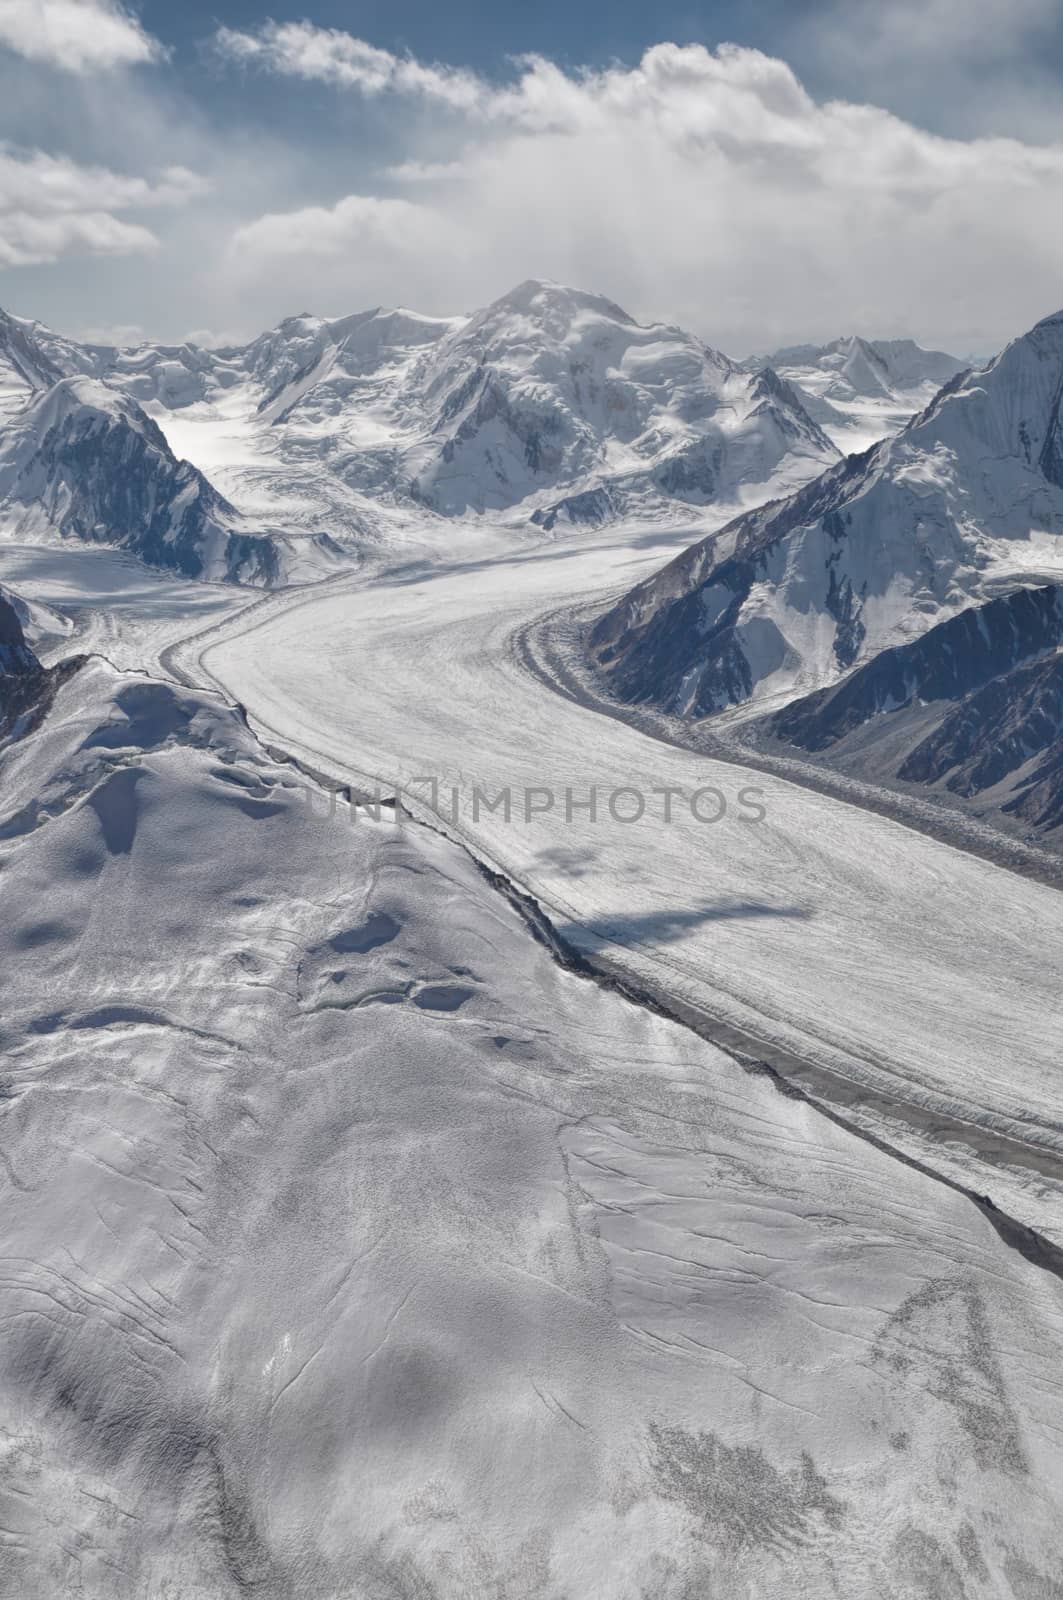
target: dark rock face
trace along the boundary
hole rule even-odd
[[[724,462],[725,450],[721,442],[709,440],[699,440],[666,458],[653,472],[653,480],[662,492],[674,498],[697,504],[708,504],[715,498],[719,476]]]
[[[610,518],[614,509],[612,497],[607,489],[601,487],[568,496],[548,508],[536,510],[529,521],[547,531],[552,530],[561,518],[575,525],[599,526]]]
[[[800,433],[822,450],[826,458],[833,450],[831,441],[811,415],[806,400],[791,383],[780,377],[772,366],[761,367],[756,376],[752,395],[765,408],[770,408],[777,422],[794,437]]]
[[[1063,413],[1060,408],[1063,404],[1063,381],[1056,393],[1049,423],[1040,453],[1039,464],[1041,471],[1047,479],[1058,487],[1063,488]]]
[[[13,605],[0,590],[0,739],[32,728],[44,713],[58,683],[71,669],[72,664],[51,670],[44,668],[26,642],[21,623]]]
[[[734,637],[734,627],[743,601],[756,578],[756,562],[731,560],[716,572],[712,593],[714,610],[710,613],[698,589],[680,593],[666,612],[654,611],[647,626],[640,628],[634,614],[629,628],[618,628],[613,612],[601,620],[592,634],[591,645],[599,664],[606,669],[613,692],[629,703],[657,703],[671,713],[690,716],[704,715],[745,698],[753,688],[748,663]],[[692,639],[698,642],[700,659],[695,686],[690,683]]]
[[[1063,587],[1052,585],[1036,589],[1022,590],[960,613],[906,646],[887,650],[839,684],[793,703],[768,720],[764,726],[774,735],[808,751],[823,751],[877,715],[903,710],[916,702],[959,700],[1028,661],[1063,644]]]
[[[832,688],[794,702],[758,725],[762,734],[801,750],[825,755],[829,764],[843,765],[858,739],[862,773],[939,787],[967,801],[984,796],[1004,813],[1047,831],[1063,825],[1063,585],[1016,591],[954,616],[909,645],[888,650]]]
[[[1049,657],[1019,666],[963,699],[945,718],[937,730],[914,750],[901,767],[897,776],[909,781],[930,784],[943,780],[948,791],[969,798],[1014,780],[1015,793],[1003,803],[1002,809],[1043,829],[1053,829],[1063,823],[1063,653],[1057,651]]]
[[[848,457],[792,496],[743,515],[716,534],[687,550],[660,572],[636,588],[600,619],[589,638],[592,657],[607,676],[612,692],[629,703],[655,703],[667,712],[693,718],[705,716],[748,698],[754,686],[748,660],[735,635],[740,611],[755,584],[766,577],[768,554],[795,529],[821,518],[826,525],[854,490],[879,445],[861,455]],[[843,652],[859,639],[861,598],[835,584],[836,612]]]
[[[0,310],[0,354],[32,389],[41,389],[61,380],[64,375],[22,325],[4,312]]]
[[[849,668],[856,659],[866,631],[860,616],[860,611],[864,596],[857,597],[849,577],[844,574],[839,583],[833,562],[830,571],[826,608],[838,624],[834,642],[834,654],[840,666]]]

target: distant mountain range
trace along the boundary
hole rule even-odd
[[[54,532],[119,545],[150,563],[193,576],[265,584],[311,577],[387,536],[389,518],[490,516],[559,532],[622,518],[694,522],[709,509],[790,491],[836,463],[863,426],[880,433],[897,427],[950,358],[909,344],[883,345],[854,340],[779,355],[803,359],[779,372],[771,362],[737,363],[677,327],[640,324],[605,298],[532,279],[470,318],[430,319],[409,311],[376,309],[332,322],[302,314],[240,348],[208,350],[190,344],[119,349],[75,342],[38,324],[0,313],[0,523],[23,534]],[[872,417],[854,398],[871,389]]]
[[[592,653],[613,693],[625,701],[651,704],[680,719],[700,719],[728,710],[731,723],[756,718],[756,739],[829,755],[849,771],[937,787],[1045,828],[1063,823],[1063,665],[1058,585],[1063,576],[1063,314],[1045,319],[981,372],[957,373],[898,435],[836,465],[798,493],[733,520],[624,597],[599,620],[592,637]]]
[[[871,340],[851,335],[823,345],[809,344],[783,348],[768,356],[745,363],[753,371],[766,364],[797,389],[806,409],[844,452],[856,451],[892,432],[928,404],[943,385],[972,365],[944,352],[924,349],[912,340]]]

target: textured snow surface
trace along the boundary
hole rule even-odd
[[[678,1027],[560,969],[458,848],[426,829],[308,816],[297,773],[272,761],[218,700],[91,663],[63,687],[46,726],[2,755],[0,967],[5,974],[0,1159],[4,1212],[0,1276],[0,1588],[21,1599],[227,1596],[674,1600],[693,1595],[1050,1596],[1059,1564],[1063,1331],[1060,1283],[1007,1248],[973,1204],[868,1146]]]
[[[275,738],[339,781],[360,775],[411,784],[411,795],[428,797],[421,775],[436,776],[448,829],[451,786],[460,789],[456,831],[539,899],[574,943],[738,1029],[765,1050],[784,1049],[829,1071],[838,1097],[868,1123],[1060,1240],[1058,979],[1063,917],[1061,897],[875,815],[790,784],[663,744],[544,689],[512,652],[513,633],[541,613],[601,585],[603,570],[633,578],[659,564],[663,545],[648,540],[635,546],[554,547],[492,563],[462,563],[266,603],[248,626],[224,624],[179,659],[218,682]],[[688,797],[703,785],[718,788],[728,807],[719,823],[700,823],[678,802],[667,825],[659,789],[671,786]],[[647,800],[640,823],[618,822],[607,810],[610,793],[634,786]],[[508,785],[515,797],[513,817],[472,808],[477,785],[492,799]],[[737,797],[749,785],[760,791],[766,819],[749,822]],[[548,788],[554,805],[524,819],[524,790]],[[599,793],[597,817],[575,808],[566,817],[565,791],[584,802],[593,784]],[[701,808],[711,820],[720,805],[708,798]]]

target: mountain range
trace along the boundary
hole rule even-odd
[[[468,318],[373,310],[335,321],[299,315],[241,348],[88,345],[0,316],[0,973],[0,1186],[0,1593],[24,1600],[548,1600],[764,1599],[1059,1600],[1063,1342],[1057,1046],[1058,896],[838,798],[808,768],[939,796],[1045,839],[1063,823],[1063,316],[1047,319],[981,371],[914,346],[849,339],[741,365],[677,328],[637,323],[607,299],[534,281]]]
[[[807,344],[782,348],[763,358],[755,358],[745,364],[751,371],[767,365],[800,391],[805,408],[845,453],[857,451],[896,430],[932,400],[938,389],[972,364],[941,351],[924,349],[912,340],[874,340],[852,335],[821,345]]]
[[[1056,584],[1063,579],[1063,318],[1048,318],[982,370],[908,340],[836,339],[738,363],[676,326],[639,323],[606,297],[531,279],[473,315],[441,319],[379,308],[334,320],[299,314],[239,348],[145,345],[126,350],[77,341],[0,312],[0,530],[25,541],[61,536],[110,545],[186,577],[267,586],[312,580],[388,547],[410,527],[444,546],[453,519],[567,538],[617,521],[690,530],[686,552],[603,614],[590,643],[609,693],[691,722],[718,716],[757,748],[807,757],[869,780],[926,786],[1040,829],[1060,824],[1062,782],[1053,753],[1060,731]]]
[[[192,576],[264,584],[321,576],[346,558],[380,545],[403,518],[445,519],[480,515],[557,532],[628,518],[688,522],[795,488],[836,462],[853,436],[854,419],[815,391],[818,367],[810,361],[808,390],[769,363],[740,364],[675,326],[639,323],[603,297],[532,279],[472,316],[442,319],[382,308],[335,320],[296,316],[240,348],[146,345],[129,350],[79,343],[38,324],[0,312],[0,517],[9,530],[66,534],[120,545],[150,563]],[[892,359],[894,372],[917,384],[950,359],[910,346]],[[896,387],[875,428],[893,428],[917,403],[898,401]],[[853,381],[858,363],[853,353],[837,382]]]

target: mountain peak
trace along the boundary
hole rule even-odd
[[[518,314],[528,316],[543,324],[563,318],[570,320],[580,312],[591,312],[627,326],[636,326],[634,319],[613,301],[597,293],[573,288],[548,279],[529,278],[490,304],[477,314],[475,321],[494,320],[501,314]]]

